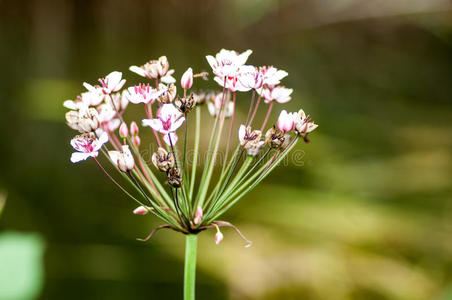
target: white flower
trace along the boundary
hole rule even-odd
[[[154,60],[150,61],[139,67],[137,66],[130,66],[129,70],[143,77],[152,79],[156,79],[160,78],[161,81],[166,84],[173,83],[176,81],[171,75],[174,73],[174,70],[169,70],[169,64],[166,56],[161,56],[158,60]]]
[[[185,119],[180,111],[172,104],[164,104],[157,113],[157,119],[143,119],[142,122],[143,126],[148,126],[161,133],[167,135],[168,133],[176,131],[183,123]]]
[[[148,103],[152,103],[160,97],[165,91],[163,90],[159,90],[152,88],[148,83],[147,85],[143,84],[140,84],[133,87],[129,87],[128,90],[129,95],[127,96],[129,101],[135,104],[143,103],[148,104]]]
[[[313,122],[309,116],[306,116],[305,112],[301,109],[297,113],[293,113],[294,117],[295,129],[300,135],[304,137],[309,133],[316,129],[319,126]]]
[[[72,146],[77,152],[72,153],[71,158],[71,162],[75,163],[80,161],[85,160],[90,157],[98,157],[98,151],[102,146],[104,144],[108,141],[108,135],[104,132],[97,140],[94,134],[85,134],[78,136],[74,137],[70,142]]]
[[[287,113],[287,111],[286,110],[282,110],[278,118],[277,123],[277,128],[283,132],[289,132],[293,130],[295,125],[294,120],[294,114],[292,113]]]
[[[210,55],[206,56],[207,61],[213,70],[213,73],[221,79],[224,80],[224,77],[235,77],[239,71],[239,67],[245,64],[248,58],[251,54],[253,50],[248,50],[240,54],[236,51],[221,49],[219,53],[214,57]]]
[[[259,141],[261,137],[262,134],[260,130],[252,130],[250,126],[246,126],[242,124],[239,128],[238,137],[239,137],[240,145],[244,146],[250,142]]]
[[[113,120],[117,113],[116,112],[111,105],[107,104],[101,104],[97,109],[99,115],[99,119],[101,123],[107,122]]]
[[[188,68],[186,72],[185,71],[181,78],[181,84],[182,88],[186,89],[190,89],[192,87],[193,83],[193,71],[191,67],[189,68]]]
[[[239,137],[240,145],[246,150],[248,155],[255,156],[259,153],[260,149],[265,143],[264,141],[261,141],[261,138],[262,134],[260,130],[254,130],[252,131],[250,126],[246,126],[242,124],[239,129]]]
[[[114,71],[109,74],[104,78],[100,78],[99,81],[101,84],[102,89],[105,94],[111,94],[112,92],[116,92],[120,90],[124,85],[126,81],[125,79],[122,79],[122,73],[117,71]]]
[[[129,91],[125,89],[120,93],[116,93],[112,94],[108,97],[106,97],[106,102],[111,105],[114,109],[120,111],[124,111],[128,105],[129,101],[130,95]]]
[[[213,99],[208,99],[212,101],[208,101],[207,104],[209,113],[213,116],[217,116],[221,110],[223,97],[223,93],[217,93]],[[227,104],[224,108],[223,107],[224,111],[223,113],[225,117],[231,117],[234,110],[234,103],[227,99],[225,100]]]
[[[259,89],[262,87],[263,83],[263,79],[264,79],[262,74],[256,67],[249,65],[245,65],[240,67],[240,72],[238,76],[238,80],[241,87],[241,90],[244,91],[254,89]]]
[[[278,85],[282,79],[288,75],[287,71],[279,70],[272,66],[264,66],[259,68],[259,72],[262,74],[263,78],[263,84],[271,86]]]
[[[128,145],[123,145],[122,147],[122,151],[108,151],[110,158],[114,165],[118,167],[122,172],[126,172],[131,171],[134,167],[135,165],[133,156],[130,150]]]
[[[293,91],[293,89],[289,89],[283,86],[277,86],[272,88],[270,87],[265,87],[258,91],[260,95],[264,97],[266,103],[270,103],[270,102],[275,100],[279,103],[285,103],[290,101],[291,99],[291,95]]]

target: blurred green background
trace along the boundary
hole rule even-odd
[[[103,1],[50,0],[10,1],[1,0],[0,5],[0,134],[0,202],[7,198],[0,220],[0,299],[181,299],[184,243],[183,235],[163,230],[147,243],[136,242],[135,238],[144,236],[159,222],[153,218],[132,215],[134,203],[119,193],[90,160],[73,166],[69,160],[71,149],[68,142],[74,133],[64,123],[63,100],[70,99],[82,91],[82,81],[92,82],[114,70],[122,71],[131,85],[140,79],[126,69],[166,54],[179,79],[186,67],[209,71],[204,55],[216,53],[220,49],[255,50],[248,62],[255,65],[274,65],[290,73],[284,84],[295,89],[292,101],[274,111],[273,119],[282,107],[293,111],[302,106],[320,126],[311,136],[311,144],[299,144],[298,149],[304,151],[297,164],[279,168],[224,217],[238,226],[254,244],[250,249],[243,248],[243,242],[232,230],[224,229],[225,241],[216,247],[213,240],[214,231],[202,233],[200,239],[197,290],[199,299],[452,299],[452,2],[444,0],[334,0],[136,1],[107,0]],[[242,97],[241,112],[246,113],[248,99]]]

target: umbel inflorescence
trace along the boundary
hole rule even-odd
[[[202,92],[192,90],[194,82],[209,75],[205,72],[194,74],[191,67],[182,75],[179,90],[167,59],[164,55],[157,60],[150,61],[141,66],[130,66],[131,71],[145,78],[147,82],[123,89],[125,82],[121,72],[112,72],[95,85],[83,84],[87,90],[73,100],[66,100],[63,105],[71,110],[66,113],[67,125],[81,133],[71,140],[71,144],[76,151],[71,155],[71,162],[76,163],[91,157],[112,181],[127,195],[140,205],[133,212],[138,215],[152,214],[160,218],[165,224],[155,229],[148,238],[158,229],[169,228],[187,234],[197,233],[208,228],[216,228],[215,240],[217,244],[224,238],[218,227],[231,226],[243,237],[236,227],[228,222],[217,220],[222,215],[265,178],[294,147],[299,139],[308,142],[308,134],[317,127],[303,110],[296,112],[281,111],[275,125],[267,126],[275,101],[282,104],[290,101],[293,90],[280,85],[281,80],[289,74],[272,66],[257,67],[245,64],[252,51],[248,50],[240,54],[234,51],[222,49],[216,56],[206,56],[214,76],[214,81],[222,87],[219,91]],[[144,159],[140,151],[141,141],[137,122],[126,120],[125,111],[130,103],[143,106],[144,110],[141,125],[152,132],[157,150],[151,156],[152,165]],[[200,165],[201,111],[205,105],[214,120],[211,130],[202,173],[196,169]],[[238,93],[247,93],[250,99],[247,119],[240,120],[238,133],[233,134],[236,104]],[[99,152],[103,153],[130,185],[127,189],[104,169],[98,158]],[[265,119],[258,122],[256,112],[267,105]],[[220,142],[226,146],[220,161]],[[219,176],[213,176],[215,167],[220,168]],[[190,133],[189,126],[195,126],[194,135]],[[136,189],[133,194],[128,188]]]

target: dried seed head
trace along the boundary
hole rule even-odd
[[[158,75],[161,77],[165,76],[167,73],[169,69],[169,64],[168,60],[166,56],[160,56],[158,60]]]
[[[112,161],[122,172],[126,172],[130,171],[134,168],[135,164],[133,156],[129,148],[129,146],[125,145],[122,146],[122,151],[109,151],[108,153]]]
[[[196,103],[195,100],[193,93],[189,97],[181,98],[177,97],[175,101],[174,100],[174,104],[180,112],[185,113],[187,113],[193,109]]]
[[[275,128],[277,127],[274,126],[268,130],[265,135],[265,142],[272,148],[276,148],[281,147],[284,143],[286,139],[286,138],[283,132]]]
[[[239,129],[239,137],[240,145],[246,149],[247,148],[247,144],[258,141],[261,139],[262,134],[260,130],[252,130],[250,126],[241,125]]]
[[[175,162],[174,155],[170,152],[168,153],[165,149],[160,147],[152,156],[152,161],[155,167],[159,169],[160,171],[164,172],[168,172],[174,166]]]
[[[182,184],[182,177],[181,172],[179,168],[172,168],[167,172],[168,184],[171,186],[175,188],[179,188]]]
[[[164,90],[164,92],[159,96],[158,101],[162,103],[171,103],[174,99],[176,97],[177,89],[175,85],[171,83],[167,86],[163,85],[165,84],[160,84],[159,86],[159,90]]]
[[[65,116],[67,123],[69,127],[82,133],[86,133],[94,131],[99,128],[100,124],[99,117],[97,110],[93,108],[84,107],[77,111],[71,111],[67,112]]]

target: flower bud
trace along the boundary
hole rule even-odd
[[[284,132],[289,132],[293,130],[295,125],[294,121],[294,117],[292,113],[287,113],[287,111],[286,110],[282,110],[277,121],[277,125],[278,129]]]
[[[119,134],[121,138],[126,139],[128,135],[129,132],[128,129],[127,125],[124,123],[122,123],[119,129]]]
[[[196,103],[194,97],[192,93],[190,96],[185,98],[179,98],[178,96],[174,102],[174,104],[179,111],[183,113],[187,113],[192,110]]]
[[[137,207],[134,211],[133,209],[133,214],[138,215],[145,215],[149,212],[148,211],[144,206],[141,206]]]
[[[133,137],[134,136],[138,135],[139,131],[139,129],[136,122],[134,121],[132,121],[130,125],[130,133]]]
[[[166,172],[172,168],[174,167],[175,161],[173,154],[170,152],[168,153],[165,149],[160,147],[152,156],[152,161],[155,167],[159,169],[161,171]]]
[[[192,87],[193,83],[193,71],[191,67],[187,69],[187,70],[182,76],[181,80],[181,84],[182,88],[186,89],[190,89]]]
[[[132,139],[133,144],[137,147],[139,147],[141,143],[141,140],[139,136],[137,135],[135,136],[133,136]]]
[[[199,206],[198,206],[195,213],[195,216],[193,220],[194,224],[197,225],[201,223],[203,215],[203,211],[201,207]]]
[[[215,242],[217,246],[223,239],[223,235],[219,229],[217,229],[217,233],[215,235]]]
[[[127,172],[132,170],[133,169],[135,165],[133,156],[129,148],[129,146],[125,145],[122,146],[122,151],[109,151],[108,153],[113,163],[114,164],[123,172]]]
[[[182,183],[182,177],[181,172],[179,168],[170,168],[167,174],[168,182],[169,185],[175,188],[177,188],[181,187]]]

